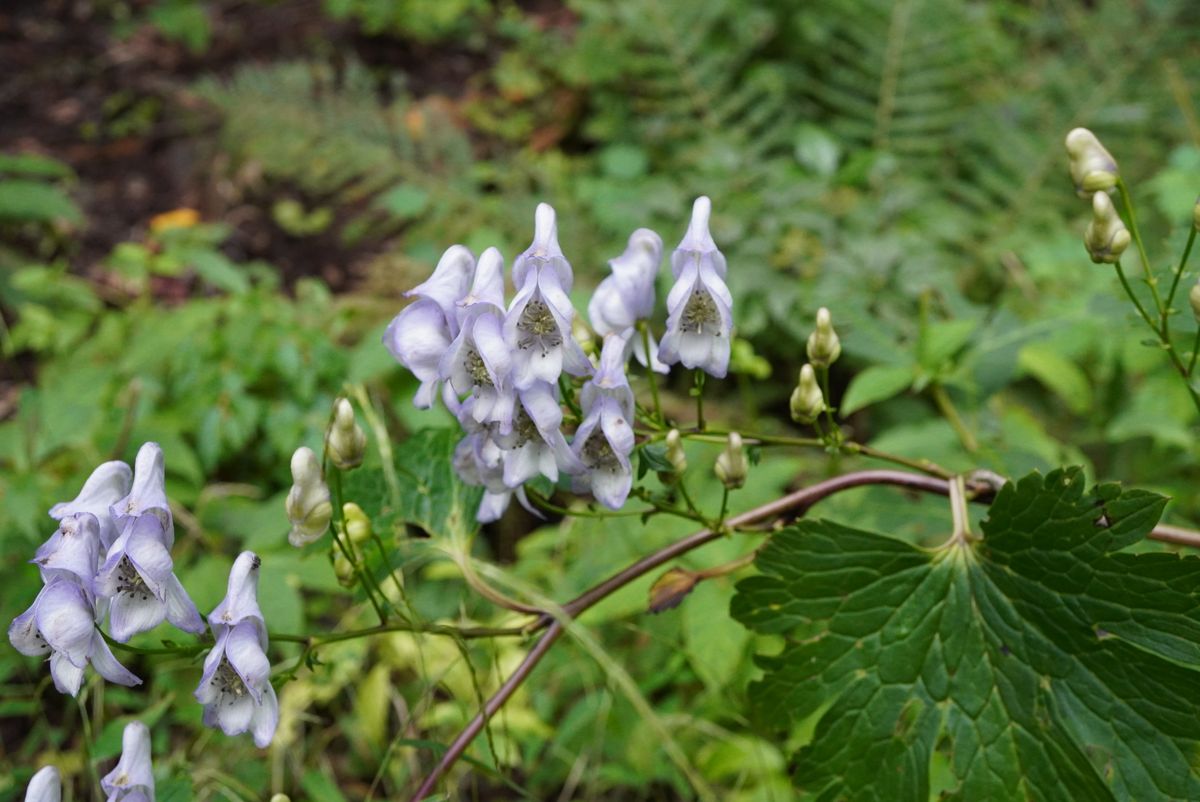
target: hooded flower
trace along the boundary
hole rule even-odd
[[[266,637],[255,619],[247,618],[232,626],[222,627],[215,645],[206,658],[202,677],[194,695],[204,707],[203,721],[206,725],[218,727],[228,736],[251,731],[256,746],[263,748],[271,742],[278,724],[279,710],[277,697],[269,679],[270,665],[265,653]]]
[[[667,299],[668,314],[667,329],[659,350],[659,359],[666,364],[682,363],[686,368],[703,370],[718,378],[726,376],[730,354],[730,338],[732,326],[732,297],[725,283],[726,260],[714,243],[708,226],[712,202],[703,196],[695,201],[690,225],[685,236],[672,256],[672,272],[676,279]]]
[[[561,430],[562,411],[550,385],[539,382],[520,392],[513,418],[512,431],[507,435],[500,436],[497,441],[503,450],[503,481],[508,488],[516,488],[540,474],[557,482],[559,469],[572,474],[581,472],[583,467],[572,452]]]
[[[214,633],[218,636],[227,629],[244,621],[254,622],[259,629],[260,640],[265,645],[267,641],[265,622],[257,600],[257,588],[261,564],[261,560],[254,552],[244,551],[236,559],[229,576],[226,595],[208,616],[209,625]]]
[[[572,448],[586,470],[575,480],[578,489],[590,489],[597,500],[610,509],[619,509],[627,498],[632,486],[632,468],[629,458],[635,442],[631,421],[634,413],[634,398],[625,374],[624,363],[625,337],[611,334],[605,338],[598,373],[581,389],[580,398],[584,418],[575,435]]]
[[[144,514],[134,518],[127,518],[121,534],[110,550],[96,578],[96,587],[99,595],[110,598],[110,625],[112,638],[125,643],[135,634],[154,628],[165,619],[182,630],[196,634],[204,633],[205,626],[194,604],[173,572],[173,563],[165,543],[165,533],[161,520],[154,514]]]
[[[95,626],[95,613],[91,596],[81,585],[69,578],[57,575],[44,587],[28,610],[13,621],[8,631],[9,640],[17,651],[28,656],[50,655],[50,667],[55,686],[60,692],[76,696],[81,686],[84,668],[90,661],[100,675],[109,681],[126,686],[139,685],[141,681],[118,662]]]
[[[568,296],[573,283],[573,273],[557,241],[555,213],[552,207],[543,203],[538,205],[535,217],[535,234],[532,246],[514,260],[513,277],[517,292],[504,321],[505,338],[515,349],[513,355],[513,382],[517,389],[524,390],[539,381],[554,385],[563,371],[578,377],[591,373],[591,366],[578,343],[572,338],[572,323],[575,313]]]
[[[157,442],[147,442],[142,445],[136,457],[131,491],[109,509],[119,532],[131,519],[150,513],[154,514],[163,524],[163,544],[167,550],[173,547],[174,539],[173,520],[165,488],[165,464],[163,451]]]
[[[59,576],[68,577],[77,582],[90,593],[94,593],[94,579],[98,569],[100,545],[99,534],[100,526],[96,516],[86,512],[62,516],[59,527],[47,541],[38,549],[32,562],[39,566],[43,582],[47,583]]]
[[[58,769],[52,766],[45,766],[36,773],[31,780],[26,791],[25,802],[61,802],[61,779]]]
[[[655,278],[661,261],[662,241],[658,234],[643,227],[633,232],[622,255],[608,262],[613,272],[599,283],[588,305],[588,312],[593,328],[601,336],[623,332],[634,327],[641,321],[648,321],[653,313],[655,298]],[[657,359],[657,343],[649,336],[650,351],[649,356],[640,335],[627,340],[640,364],[651,366],[656,372],[667,373],[669,368]]]
[[[500,519],[515,495],[524,507],[538,514],[529,504],[522,487],[510,488],[504,482],[504,452],[492,437],[490,431],[484,427],[477,428],[460,441],[455,450],[454,467],[459,478],[467,484],[485,488],[476,517],[480,523],[489,523]]]
[[[453,245],[444,253],[429,280],[404,294],[417,297],[416,301],[400,312],[388,326],[382,340],[395,359],[414,374],[421,383],[414,400],[414,405],[421,409],[431,407],[439,380],[438,370],[441,357],[458,332],[456,304],[466,294],[475,265],[474,256],[463,245]],[[452,408],[455,400],[452,393],[444,392],[443,397]]]
[[[315,453],[309,447],[300,447],[294,452],[290,465],[293,483],[286,500],[286,510],[291,526],[288,538],[292,546],[301,547],[318,539],[327,531],[332,517],[332,507],[329,488],[323,480],[320,463]]]
[[[99,525],[100,542],[106,549],[117,538],[118,528],[110,512],[110,508],[130,493],[133,473],[126,463],[119,461],[110,461],[102,464],[94,470],[85,482],[78,495],[73,500],[56,504],[49,510],[49,516],[59,521],[66,516],[86,512],[95,516]]]
[[[101,787],[107,796],[107,802],[155,802],[155,784],[152,771],[150,732],[146,725],[139,721],[133,721],[126,725],[123,732],[121,756],[115,768],[101,780]]]
[[[514,398],[511,389],[512,356],[510,347],[504,338],[503,283],[502,275],[503,259],[496,248],[488,248],[480,257],[471,291],[459,306],[460,331],[440,360],[439,377],[447,380],[457,395],[471,394],[470,414],[477,423],[499,423],[502,433],[511,430]]]

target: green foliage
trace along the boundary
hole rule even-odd
[[[917,549],[899,540],[823,521],[805,521],[775,536],[757,559],[763,575],[743,581],[733,605],[734,616],[757,632],[784,636],[782,652],[758,658],[767,674],[751,687],[751,698],[762,719],[779,728],[816,720],[812,741],[798,752],[794,780],[806,794],[822,798],[924,800],[936,792],[930,771],[945,762],[945,798],[1134,799],[1155,797],[1190,798],[1200,791],[1192,759],[1197,738],[1189,724],[1200,711],[1194,671],[1200,651],[1200,623],[1193,612],[1200,560],[1171,555],[1118,553],[1143,539],[1156,522],[1167,500],[1154,494],[1103,484],[1085,494],[1082,472],[1072,468],[1007,484],[991,506],[981,542],[954,540],[935,550]]]
[[[479,0],[324,0],[325,12],[335,19],[352,19],[358,22],[364,33],[370,35],[393,34],[414,39],[420,42],[436,42],[473,32],[488,16],[488,4]]]

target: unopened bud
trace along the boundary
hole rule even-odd
[[[328,528],[332,515],[329,490],[322,478],[320,465],[314,452],[306,447],[301,447],[294,453],[291,463],[293,484],[286,501],[287,514],[292,527],[289,536],[289,543],[299,548],[320,538]]]
[[[349,588],[354,586],[357,581],[356,572],[354,566],[348,558],[339,552],[334,558],[333,569],[338,582],[343,587]]]
[[[360,544],[368,539],[372,533],[371,521],[359,505],[353,502],[345,502],[343,506],[343,515],[345,530],[352,543]]]
[[[1093,197],[1093,219],[1086,229],[1084,241],[1087,250],[1094,263],[1116,263],[1131,241],[1131,236],[1106,193],[1098,192]]]
[[[731,432],[728,437],[728,442],[726,447],[717,458],[714,468],[715,475],[727,489],[737,489],[744,485],[748,473],[749,465],[740,434],[736,432]]]
[[[366,435],[358,425],[350,402],[344,398],[340,398],[335,402],[333,420],[326,434],[326,448],[328,456],[335,466],[343,471],[360,466],[364,456],[366,447]]]
[[[813,365],[820,367],[827,367],[837,360],[841,352],[840,340],[833,327],[830,314],[827,308],[822,307],[818,311],[816,319],[816,328],[807,341],[807,352],[809,360]]]
[[[1198,323],[1200,323],[1200,280],[1196,285],[1194,285],[1189,294],[1189,301],[1195,317]]]
[[[291,802],[290,797],[285,794],[278,793],[271,796],[270,802]]]
[[[1198,198],[1193,208],[1193,224],[1196,229],[1200,231],[1200,198]]]
[[[671,429],[668,433],[665,439],[666,447],[666,457],[677,474],[681,474],[685,472],[688,466],[686,454],[683,445],[681,434],[677,429]]]
[[[1106,191],[1116,186],[1119,176],[1118,166],[1115,160],[1091,131],[1085,128],[1075,128],[1067,135],[1065,143],[1070,160],[1070,173],[1079,196],[1085,198],[1098,191]]]
[[[790,398],[790,410],[793,420],[801,424],[812,424],[825,409],[824,397],[811,364],[806,364],[801,368],[797,385]]]
[[[695,572],[680,568],[672,568],[662,574],[650,588],[648,608],[650,612],[657,613],[677,607],[688,594],[692,591],[701,577]]]

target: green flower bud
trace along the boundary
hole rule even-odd
[[[725,487],[732,490],[743,486],[747,477],[749,466],[740,434],[736,432],[731,432],[728,437],[728,442],[726,447],[717,458],[714,468],[715,474]]]
[[[812,365],[806,364],[801,368],[797,385],[793,391],[790,400],[790,410],[793,420],[801,424],[812,424],[825,409],[825,402]]]
[[[1083,128],[1075,128],[1067,135],[1065,143],[1070,160],[1070,173],[1079,196],[1085,198],[1098,191],[1106,191],[1116,186],[1119,176],[1118,164],[1090,130]]]
[[[1196,285],[1194,285],[1189,294],[1189,301],[1193,311],[1193,313],[1198,323],[1200,323],[1200,280]]]
[[[364,457],[366,446],[366,435],[357,424],[352,406],[346,398],[339,398],[334,404],[334,418],[326,434],[326,450],[330,459],[336,467],[342,470],[349,470],[360,465]]]
[[[1198,198],[1193,208],[1193,224],[1196,229],[1200,231],[1200,198]]]
[[[680,432],[676,429],[672,429],[668,433],[665,440],[666,446],[666,458],[671,464],[677,474],[681,474],[685,472],[688,466],[686,454],[684,449]]]
[[[357,577],[354,566],[348,558],[339,551],[335,556],[333,566],[336,578],[340,585],[347,588],[353,587],[357,582]]]
[[[300,447],[294,454],[290,465],[294,483],[286,499],[286,511],[292,527],[289,536],[289,541],[293,546],[300,547],[319,539],[329,527],[332,513],[329,490],[322,478],[320,465],[314,452],[306,447]]]
[[[368,539],[372,533],[371,521],[360,506],[353,502],[347,502],[342,505],[345,530],[352,543],[360,544]]]
[[[810,362],[816,367],[827,367],[837,360],[841,352],[840,340],[833,327],[830,314],[827,308],[822,307],[818,311],[816,318],[816,328],[807,341],[807,354]]]
[[[1086,229],[1084,243],[1093,263],[1115,263],[1131,242],[1131,237],[1107,193],[1097,192],[1093,197],[1093,219]]]

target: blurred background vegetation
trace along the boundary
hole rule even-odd
[[[1200,21],[1190,0],[896,0],[512,0],[42,0],[10,0],[0,12],[0,448],[0,619],[10,620],[37,594],[37,572],[23,563],[52,529],[45,509],[73,494],[95,463],[131,456],[146,439],[162,443],[180,530],[175,564],[203,612],[219,599],[233,554],[250,547],[264,556],[263,604],[273,630],[295,634],[358,622],[319,545],[302,554],[286,546],[287,458],[297,445],[317,446],[334,397],[351,391],[395,444],[448,417],[411,408],[412,382],[378,344],[383,327],[448,244],[499,245],[509,261],[529,243],[536,201],[558,208],[561,241],[576,270],[578,310],[634,227],[649,225],[674,245],[696,194],[714,198],[713,234],[729,260],[738,334],[733,378],[717,391],[718,414],[743,429],[788,431],[786,405],[816,307],[831,307],[846,353],[833,375],[839,393],[857,380],[849,425],[857,440],[958,468],[988,467],[1006,474],[1066,464],[1171,494],[1177,521],[1200,521],[1193,408],[1159,352],[1144,345],[1109,271],[1090,264],[1079,240],[1089,211],[1071,189],[1061,138],[1076,124],[1096,130],[1132,185],[1157,268],[1178,258],[1200,182]],[[604,653],[564,643],[475,747],[455,786],[467,799],[690,799],[692,791],[657,745],[664,724],[722,800],[789,800],[785,746],[742,716],[752,639],[726,616],[731,581],[707,582],[676,611],[645,616],[643,582],[583,619]],[[398,799],[524,650],[518,642],[471,645],[399,636],[327,649],[283,691],[284,725],[268,752],[203,729],[191,695],[199,665],[129,658],[145,688],[89,687],[91,761],[107,768],[129,715],[153,726],[161,799],[265,799],[272,789],[315,800]],[[519,512],[481,534],[477,552],[552,598],[565,599],[649,548],[685,532],[674,524],[559,522],[538,526]],[[30,773],[50,759],[74,771],[78,799],[89,799],[80,708],[54,691],[41,665],[0,648],[0,802],[20,798]],[[500,621],[445,565],[423,552],[416,528],[377,518],[394,539],[422,615]],[[944,526],[941,506],[865,490],[821,509],[856,525],[933,538]],[[839,467],[811,456],[764,453],[737,505],[744,508]],[[693,559],[697,567],[737,556],[736,544],[718,544]],[[686,384],[678,380],[667,398],[686,416]],[[946,418],[951,405],[974,436],[963,437]],[[651,700],[658,722],[640,712],[634,695]],[[423,434],[422,448],[453,441]]]

